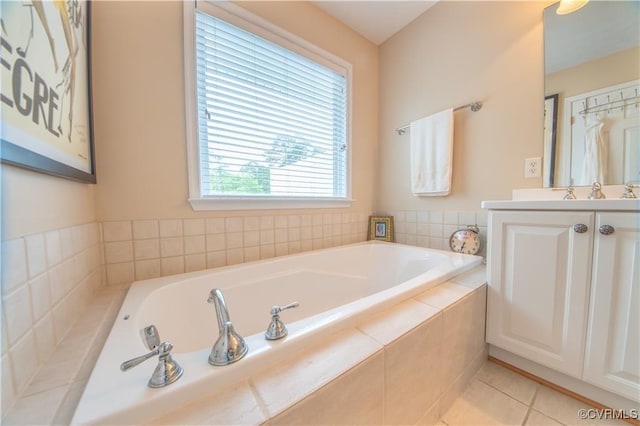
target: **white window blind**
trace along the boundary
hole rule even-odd
[[[346,198],[348,194],[347,157],[347,76],[267,40],[200,11],[195,12],[196,79],[201,196],[206,197],[252,197]]]

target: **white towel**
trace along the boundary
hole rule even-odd
[[[586,185],[590,185],[596,181],[604,185],[606,178],[607,152],[603,132],[604,123],[597,118],[589,122],[585,132],[585,151],[582,175],[582,183]]]
[[[411,162],[411,182],[413,194],[417,196],[444,196],[449,194],[451,190],[453,142],[453,108],[443,111],[415,121],[410,124]]]

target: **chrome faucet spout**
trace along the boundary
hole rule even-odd
[[[217,288],[213,288],[210,292],[207,302],[214,304],[215,308],[219,332],[221,334],[223,333],[225,324],[230,321],[227,305],[221,290]]]
[[[208,299],[208,303],[213,303],[215,307],[217,320],[219,331],[219,336],[212,348],[208,361],[211,365],[218,366],[224,366],[236,362],[245,356],[248,351],[248,347],[243,339],[234,329],[231,321],[225,299],[220,289],[215,288],[210,291]]]

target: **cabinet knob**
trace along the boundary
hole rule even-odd
[[[573,228],[576,233],[583,233],[587,232],[588,228],[588,226],[584,224],[575,224]]]
[[[614,233],[615,229],[613,226],[609,225],[603,225],[599,227],[599,230],[600,234],[605,235],[610,235]]]

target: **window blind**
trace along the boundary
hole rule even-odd
[[[196,11],[196,74],[201,191],[203,196],[322,197],[347,198],[347,79],[345,75],[263,38],[200,11]]]

